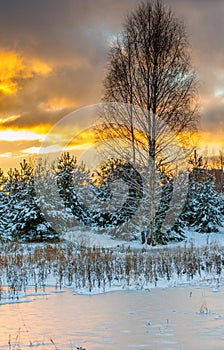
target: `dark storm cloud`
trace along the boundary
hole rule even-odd
[[[74,108],[83,105],[97,102],[101,99],[102,88],[101,84],[105,73],[106,59],[110,40],[114,35],[122,30],[122,24],[126,13],[134,8],[141,1],[135,0],[105,0],[41,0],[1,0],[0,23],[0,49],[7,49],[16,51],[25,56],[39,58],[53,67],[53,72],[45,77],[35,76],[22,82],[22,89],[15,95],[1,97],[0,103],[0,113],[22,114],[20,118],[9,125],[31,126],[37,123],[55,123],[68,109],[59,112],[51,111],[45,111],[39,106],[55,96],[56,98],[67,97],[74,102]],[[201,80],[201,91],[202,97],[211,99],[217,86],[224,87],[224,5],[223,0],[167,0],[166,5],[170,5],[179,18],[183,18],[187,26],[192,49],[193,62]],[[202,123],[204,128],[212,124],[212,111],[216,116],[216,123],[222,122],[222,107],[217,114],[215,106],[212,102],[208,109],[202,112]]]
[[[105,51],[105,44],[108,34],[111,30],[115,30],[116,20],[119,16],[115,12],[121,7],[113,3],[105,1],[96,1],[47,0],[43,1],[33,0],[1,1],[0,28],[1,28],[0,41],[7,46],[12,44],[16,49],[20,48],[31,54],[37,54],[47,58],[58,60],[63,59],[64,62],[71,60],[73,56],[82,57],[95,60],[96,54],[99,60],[103,59],[102,55]]]
[[[104,62],[107,46],[108,36],[115,34],[122,29],[122,23],[126,13],[135,7],[140,2],[136,0],[111,1],[99,0],[94,1],[90,0],[81,1],[77,0],[47,0],[43,1],[33,0],[23,0],[17,1],[1,0],[0,25],[0,43],[6,46],[14,46],[15,49],[22,49],[29,53],[39,55],[64,62],[69,61],[76,57],[83,57],[91,62],[100,63]],[[203,50],[202,54],[207,56],[212,55],[212,50],[223,53],[222,47],[224,43],[224,38],[223,34],[224,26],[223,21],[224,9],[223,0],[198,0],[194,1],[186,0],[168,0],[167,4],[171,6],[178,15],[184,18],[188,26],[188,30],[191,34],[191,39],[194,49],[198,49]]]
[[[195,1],[170,1],[171,5],[173,3],[173,9],[184,18],[190,38],[190,41],[192,49],[192,56],[200,75],[202,82],[203,89],[206,91],[210,91],[215,85],[220,72],[224,72],[224,20],[223,22],[224,14],[224,4],[223,0],[217,0],[213,1],[207,0],[197,0]]]
[[[210,132],[214,132],[215,134],[215,131],[220,132],[218,133],[222,132],[224,137],[224,105],[223,103],[221,104],[221,103],[216,105],[212,105],[203,112],[203,122],[202,129],[205,130],[207,129]]]

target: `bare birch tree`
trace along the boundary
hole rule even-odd
[[[186,141],[189,135],[197,129],[198,116],[197,105],[197,82],[196,75],[191,66],[188,40],[184,24],[176,18],[173,12],[159,0],[142,2],[133,12],[129,13],[125,21],[123,31],[112,44],[109,52],[108,69],[104,84],[104,102],[111,102],[122,103],[125,107],[113,105],[110,110],[102,114],[104,125],[107,130],[103,137],[108,138],[108,134],[131,144],[131,153],[125,156],[135,164],[144,157],[144,163],[147,168],[148,180],[148,186],[150,190],[150,208],[147,237],[148,243],[156,244],[155,229],[156,171],[175,163],[178,158],[178,154],[167,157],[166,149],[174,142],[174,138],[181,142]],[[117,143],[116,147],[119,155],[125,154],[125,147]],[[168,128],[172,132],[167,132]]]

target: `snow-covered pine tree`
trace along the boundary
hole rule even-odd
[[[131,216],[135,213],[141,193],[139,193],[141,185],[136,185],[140,178],[136,171],[129,163],[119,159],[111,159],[106,162],[101,164],[92,174],[87,170],[83,164],[78,164],[76,160],[67,153],[62,156],[58,166],[58,185],[60,194],[63,199],[66,206],[70,209],[76,220],[85,225],[96,229],[98,233],[106,230],[106,234],[112,234],[112,230],[117,232],[116,238],[120,234],[119,229],[122,224]]]
[[[201,186],[207,172],[207,162],[203,160],[202,155],[198,155],[196,149],[193,156],[188,160],[189,164],[188,189],[187,196],[183,210],[180,218],[185,224],[189,228],[194,226],[197,219],[198,213],[198,204],[197,195],[200,191]]]
[[[5,223],[4,228],[5,234],[9,240],[13,240],[13,233],[15,233],[16,217],[18,202],[19,193],[18,195],[19,184],[19,172],[15,167],[13,170],[11,167],[7,173],[7,180],[4,186],[3,191],[8,194],[7,195],[7,200],[5,204],[4,212],[5,216]]]
[[[223,217],[224,219],[224,193],[222,193],[224,192],[220,193],[220,210]]]
[[[66,207],[66,210],[73,220],[71,218],[71,226],[74,222],[74,219],[80,223],[87,224],[88,220],[89,212],[91,212],[87,209],[91,206],[91,188],[92,184],[90,178],[90,173],[83,164],[78,163],[77,159],[68,152],[64,152],[59,159],[56,169],[57,185],[58,183],[59,193]]]
[[[160,176],[161,196],[158,211],[157,209],[155,220],[156,227],[157,241],[161,243],[161,244],[165,244],[171,241],[181,241],[185,238],[184,233],[184,228],[185,226],[182,218],[177,216],[175,221],[175,213],[171,216],[171,221],[166,219],[168,211],[173,209],[172,206],[172,198],[174,190],[174,180],[176,182],[175,186],[183,186],[180,176],[175,178],[173,174],[162,172]],[[175,202],[175,207],[174,209],[176,213],[180,209],[184,206],[183,205],[181,197],[178,203]]]
[[[223,216],[221,210],[221,199],[219,195],[215,189],[215,179],[209,172],[205,172],[205,177],[202,182],[197,186],[199,186],[195,193],[195,220],[193,225],[196,231],[206,233],[214,232],[218,232],[220,227],[223,223]]]
[[[8,172],[8,182],[6,186],[8,193],[8,201],[6,209],[6,215],[7,219],[6,230],[8,237],[14,240],[18,240],[24,242],[32,242],[55,241],[59,239],[58,235],[51,227],[49,223],[45,220],[44,216],[39,207],[34,187],[34,178],[32,165],[25,160],[20,163],[20,170],[15,169]]]
[[[194,226],[197,216],[197,206],[196,195],[199,190],[201,183],[197,181],[195,177],[192,176],[192,173],[190,173],[189,176],[188,191],[187,196],[184,207],[182,213],[180,217],[181,221],[185,223],[186,227],[190,227]]]

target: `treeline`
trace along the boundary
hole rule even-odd
[[[35,168],[31,162],[25,160],[21,163],[19,169],[10,169],[6,175],[0,169],[0,236],[2,240],[6,240],[26,242],[56,242],[61,240],[65,231],[73,228],[75,223],[109,233],[114,237],[126,239],[139,239],[144,243],[147,239],[147,227],[144,227],[144,217],[150,214],[144,210],[147,201],[151,199],[143,197],[144,185],[141,179],[145,175],[137,171],[126,162],[119,160],[111,160],[104,164],[94,173],[90,173],[83,164],[79,164],[75,157],[66,152],[62,154],[57,163],[51,165],[51,173],[44,174],[44,166]],[[214,178],[201,164],[194,164],[192,169],[197,169],[197,176],[194,176],[194,171],[189,172],[189,180],[187,184],[187,195],[182,204],[181,214],[173,224],[164,231],[163,223],[173,195],[173,175],[162,174],[159,181],[162,191],[156,212],[155,227],[157,243],[164,244],[172,240],[178,241],[184,239],[184,232],[188,227],[198,232],[217,232],[223,224],[223,218],[224,208],[222,195],[215,190]],[[46,189],[45,194],[37,195],[35,183],[39,176],[44,178]],[[59,197],[63,202],[59,203],[52,193],[50,184],[53,180],[57,184]],[[141,217],[137,220],[131,220],[138,209]],[[117,182],[113,190],[113,185],[116,179],[123,182]]]

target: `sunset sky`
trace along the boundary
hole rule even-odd
[[[68,113],[80,107],[100,102],[102,94],[102,81],[105,75],[108,48],[115,35],[122,30],[122,22],[127,11],[132,9],[140,2],[136,0],[42,0],[1,0],[0,23],[0,167],[6,169],[12,166],[16,166],[22,158],[37,153],[41,143],[53,125]],[[177,16],[184,19],[189,35],[192,52],[192,60],[200,81],[201,120],[200,125],[200,144],[211,153],[218,152],[219,148],[224,147],[224,126],[223,122],[224,108],[224,0],[167,0],[166,3],[171,6]]]

